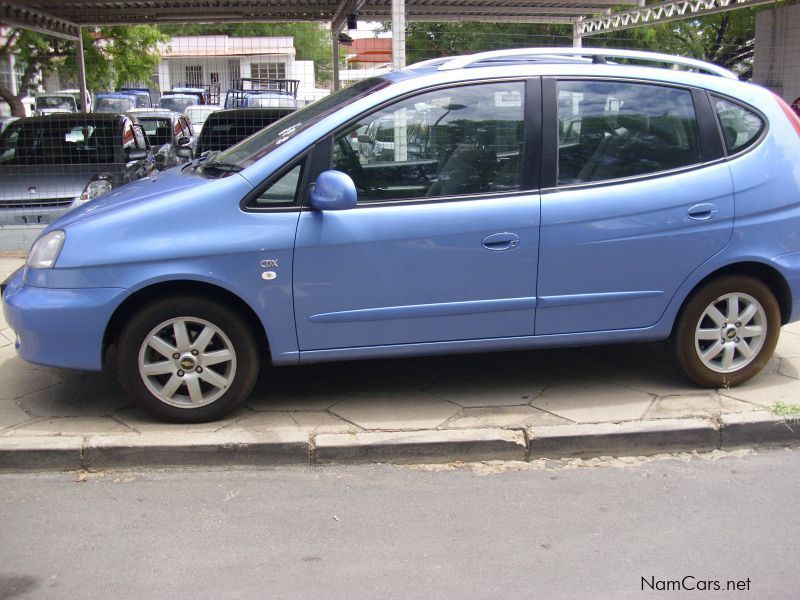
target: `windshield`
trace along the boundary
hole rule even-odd
[[[246,96],[246,105],[249,107],[276,107],[297,108],[297,101],[292,97],[284,95],[274,94],[254,94]]]
[[[15,122],[9,126],[0,139],[0,162],[3,166],[18,165],[33,165],[113,163],[116,138],[113,121],[87,121],[83,122],[35,121],[24,120]]]
[[[71,96],[50,96],[40,97],[42,96],[36,98],[35,104],[35,108],[39,110],[46,109],[54,109],[69,110],[71,111],[76,109],[75,99]]]
[[[174,96],[163,96],[159,101],[158,107],[181,113],[189,106],[196,105],[198,104],[198,99],[193,96],[186,96],[182,97]]]
[[[166,118],[140,117],[139,120],[143,127],[151,145],[159,145],[170,144],[172,141],[172,127],[170,119]]]
[[[216,156],[215,161],[236,165],[246,168],[271,151],[279,140],[283,141],[313,124],[337,109],[387,86],[391,83],[383,78],[370,78],[359,82],[315,102],[281,119]]]
[[[122,113],[127,112],[136,107],[132,99],[122,98],[100,98],[96,100],[95,105],[94,112],[111,113]]]

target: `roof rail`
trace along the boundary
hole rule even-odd
[[[491,51],[456,57],[439,66],[439,70],[451,70],[463,68],[485,61],[507,58],[512,59],[516,58],[521,59],[526,57],[555,56],[600,57],[596,62],[602,62],[601,58],[619,58],[632,59],[645,62],[663,63],[690,67],[702,72],[719,76],[730,79],[738,79],[737,75],[726,69],[710,63],[694,59],[659,53],[629,50],[597,48],[544,47],[546,48],[522,48]]]

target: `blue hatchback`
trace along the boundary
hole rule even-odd
[[[33,245],[26,267],[4,284],[3,305],[23,359],[45,365],[98,371],[114,346],[122,385],[142,407],[166,420],[193,422],[218,418],[250,395],[264,356],[279,365],[350,359],[548,347],[665,339],[676,366],[700,386],[738,385],[759,371],[773,352],[781,325],[800,317],[800,121],[780,99],[718,67],[690,59],[614,50],[526,49],[437,60],[361,82],[295,112],[231,148],[106,193],[54,222]],[[389,131],[379,160],[367,161],[359,146],[374,123]],[[616,59],[690,67],[691,71],[611,62]]]

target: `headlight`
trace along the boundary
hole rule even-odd
[[[112,190],[113,186],[112,182],[108,179],[102,176],[98,176],[87,184],[80,197],[80,201],[87,201],[95,198]]]
[[[51,269],[54,267],[65,240],[65,232],[62,230],[55,230],[43,236],[36,241],[31,249],[27,263],[27,267],[35,269]]]

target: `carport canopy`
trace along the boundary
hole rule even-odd
[[[0,24],[28,29],[78,42],[80,89],[85,91],[85,76],[80,28],[86,26],[142,24],[302,21],[327,22],[331,26],[334,75],[334,87],[338,88],[338,34],[343,30],[350,14],[364,21],[392,21],[393,61],[395,69],[405,67],[405,21],[436,22],[461,21],[532,23],[560,23],[573,24],[573,44],[579,47],[581,36],[634,27],[765,3],[773,0],[682,0],[645,4],[645,0],[307,0],[145,0],[119,1],[31,0],[4,0],[0,6]],[[634,6],[629,10],[611,15],[611,7]]]

